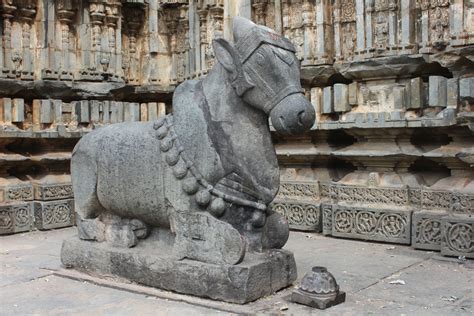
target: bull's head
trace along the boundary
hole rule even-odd
[[[242,98],[247,104],[264,112],[271,118],[272,124],[277,131],[284,134],[295,134],[300,133],[310,128],[314,122],[315,116],[314,108],[304,95],[300,82],[300,65],[293,46],[286,38],[282,37],[269,28],[255,24],[245,18],[235,17],[233,31],[235,46],[223,39],[217,39],[213,41],[214,53],[218,61],[228,73],[232,84],[238,96]]]

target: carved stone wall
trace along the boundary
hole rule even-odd
[[[286,216],[293,228],[322,232],[334,236],[410,244],[417,248],[439,250],[444,254],[474,257],[474,136],[474,4],[466,0],[147,0],[2,0],[0,5],[2,42],[0,52],[0,234],[36,229],[45,229],[71,225],[74,217],[69,171],[71,150],[80,137],[94,128],[123,121],[147,121],[171,111],[171,96],[175,87],[184,80],[204,76],[213,64],[212,38],[231,36],[232,16],[241,15],[275,29],[294,41],[302,67],[302,83],[318,114],[312,131],[301,137],[283,137],[275,134],[274,139],[282,170],[281,190],[272,207]]]

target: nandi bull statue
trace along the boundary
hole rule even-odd
[[[287,222],[268,207],[279,189],[279,171],[268,123],[269,116],[276,131],[287,134],[303,132],[313,126],[315,111],[302,92],[299,65],[294,48],[290,42],[273,31],[236,16],[233,27],[234,45],[223,39],[213,40],[213,49],[217,62],[204,79],[187,81],[176,88],[173,98],[173,113],[154,122],[121,123],[99,129],[82,138],[74,149],[71,166],[77,216],[78,237],[63,243],[62,260],[65,266],[96,273],[117,275],[144,284],[185,293],[242,303],[267,295],[290,284],[296,277],[294,258],[290,252],[279,249],[286,243],[289,232]]]

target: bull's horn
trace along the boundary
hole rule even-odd
[[[248,33],[252,28],[256,26],[253,22],[247,19],[242,17],[237,16],[233,18],[233,30],[234,42],[236,43]]]

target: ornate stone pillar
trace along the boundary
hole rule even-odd
[[[103,71],[101,64],[104,64],[105,58],[103,61],[102,50],[102,30],[104,25],[105,13],[105,0],[90,0],[89,11],[91,26],[91,72],[89,73],[90,77],[89,80],[101,80],[102,78],[100,75]]]
[[[19,65],[21,65],[21,73],[19,73],[20,67],[17,67],[17,77],[21,77],[22,79],[33,80],[34,71],[33,70],[33,63],[34,55],[32,51],[33,47],[31,40],[31,29],[34,17],[36,13],[36,4],[34,0],[18,0],[18,8],[19,20],[22,25],[22,52],[18,56],[14,56],[15,59],[20,59]]]
[[[253,0],[252,6],[254,10],[255,14],[255,21],[257,24],[266,25],[266,20],[265,22],[266,14],[267,0],[255,0],[254,2]]]
[[[127,6],[123,11],[125,28],[126,28],[127,43],[126,56],[123,56],[123,63],[122,68],[124,68],[125,76],[130,83],[138,83],[140,78],[139,69],[139,52],[137,48],[138,35],[140,27],[143,21],[143,11],[141,7],[133,6]]]
[[[117,80],[121,79],[121,62],[119,65],[118,60],[119,60],[118,56],[121,52],[121,43],[117,43],[117,38],[121,38],[120,29],[118,28],[118,24],[120,17],[120,13],[121,3],[118,1],[107,1],[105,8],[105,14],[106,12],[105,21],[106,29],[107,47],[106,51],[108,55],[109,62],[107,71],[110,75],[109,74],[109,79],[113,79]]]
[[[57,10],[56,14],[60,23],[61,33],[61,41],[60,45],[61,55],[60,78],[63,80],[73,80],[73,69],[76,62],[72,59],[75,57],[74,52],[74,47],[71,47],[70,38],[71,40],[71,25],[73,21],[74,16],[76,12],[73,5],[74,4],[72,0],[62,0],[57,3]]]
[[[200,58],[199,69],[199,73],[197,73],[197,76],[206,74],[207,73],[206,52],[207,44],[208,46],[207,33],[207,18],[208,12],[204,8],[200,8],[198,11],[200,29],[199,35],[200,41],[199,54]]]
[[[12,29],[12,19],[17,9],[17,7],[13,4],[13,0],[2,0],[1,9],[2,18],[3,22],[2,51],[2,68],[2,72],[0,73],[0,77],[12,77],[13,75],[12,71],[14,67],[13,68],[12,53],[11,41]]]

